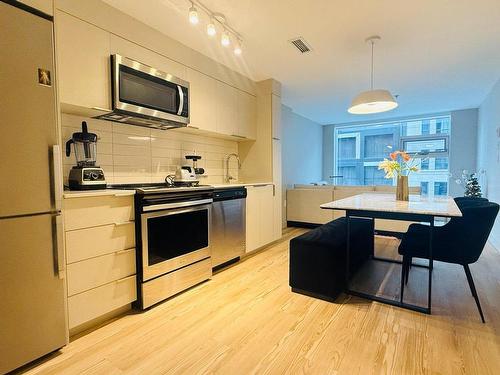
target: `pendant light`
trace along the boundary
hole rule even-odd
[[[374,45],[376,41],[381,39],[380,36],[372,36],[366,39],[366,42],[371,43],[371,83],[370,90],[362,92],[353,99],[349,108],[348,112],[352,114],[369,114],[385,112],[396,108],[398,104],[390,92],[384,89],[373,89],[374,77]]]

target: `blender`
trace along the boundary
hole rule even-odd
[[[69,174],[69,186],[70,190],[85,190],[102,189],[106,188],[106,183],[104,175],[104,171],[100,167],[96,165],[97,141],[97,135],[93,133],[88,133],[87,124],[84,120],[82,123],[82,132],[73,133],[71,138],[66,143],[66,156],[70,157],[72,144],[77,165],[72,167]]]

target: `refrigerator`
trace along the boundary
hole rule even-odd
[[[54,38],[53,23],[50,17],[42,17],[0,1],[0,270],[0,375],[67,345],[68,340],[64,282],[64,257],[61,212],[62,183],[61,178],[61,159],[57,123],[56,94],[54,78]]]

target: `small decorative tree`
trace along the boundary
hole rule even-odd
[[[482,197],[481,186],[480,188],[476,174],[471,174],[466,181],[465,185],[465,189],[464,196],[477,198]]]

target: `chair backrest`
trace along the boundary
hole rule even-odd
[[[466,197],[463,196],[459,197],[455,197],[454,200],[458,207],[460,208],[465,206],[481,204],[482,203],[488,202],[488,198],[478,197]]]
[[[486,201],[477,201],[473,204],[466,204],[459,206],[463,216],[459,218],[452,218],[448,224],[443,227],[443,233],[448,245],[454,249],[449,255],[453,257],[458,263],[465,264],[474,263],[480,256],[486,243],[493,226],[500,207],[497,203]]]

